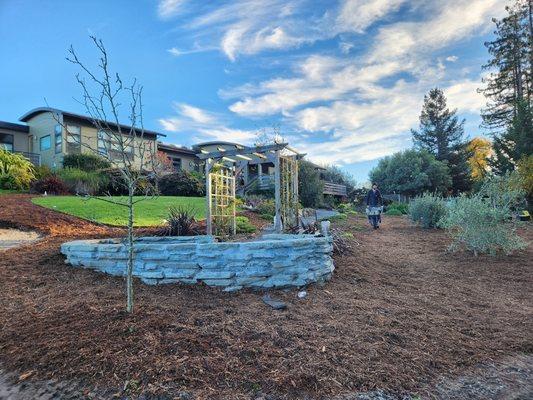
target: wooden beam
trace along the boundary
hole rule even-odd
[[[217,159],[227,156],[245,155],[257,153],[263,153],[271,151],[278,151],[282,149],[287,147],[288,143],[282,143],[276,144],[252,147],[245,147],[242,149],[234,149],[223,151],[215,151],[207,153],[198,153],[197,156],[200,159],[206,159],[210,158]]]
[[[211,184],[210,173],[212,166],[212,159],[206,159],[205,166],[206,188],[206,231],[207,235],[212,235],[212,223],[211,216],[212,212],[211,207],[212,207],[211,194]]]

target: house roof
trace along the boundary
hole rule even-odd
[[[166,151],[167,152],[171,152],[182,153],[194,156],[196,156],[196,152],[188,148],[175,145],[166,143],[158,142],[158,150]]]
[[[29,132],[29,126],[20,124],[12,123],[4,121],[0,121],[0,129],[22,132],[27,133]]]
[[[19,121],[26,122],[38,114],[50,112],[52,113],[61,114],[66,117],[69,118],[85,121],[92,124],[93,118],[85,115],[70,112],[54,108],[48,107],[40,107],[32,109],[19,118]],[[130,130],[131,126],[121,124],[119,125],[115,123],[109,121],[99,120],[101,122],[106,124],[112,128],[117,128],[117,126],[120,126],[120,128],[126,130]],[[166,135],[161,133],[145,129],[144,130],[144,134],[155,136],[159,136],[166,137]]]

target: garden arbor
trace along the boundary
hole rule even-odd
[[[279,233],[299,225],[298,212],[298,159],[302,156],[286,143],[278,143],[255,146],[247,146],[231,143],[220,143],[212,150],[201,149],[198,157],[205,161],[206,191],[206,209],[207,235],[234,235],[236,231],[235,205],[236,183],[241,173],[247,173],[248,165],[272,163],[274,168],[275,209],[274,230]]]

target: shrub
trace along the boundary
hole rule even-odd
[[[188,236],[198,234],[194,228],[195,224],[195,217],[196,212],[193,207],[181,206],[171,207],[169,210],[168,221],[168,225],[165,233],[169,236]]]
[[[305,160],[300,160],[298,173],[299,181],[299,197],[300,201],[304,207],[310,207],[314,208],[319,206],[322,201],[323,195],[323,183],[320,179],[320,174],[317,170],[315,165]]]
[[[259,214],[263,214],[274,215],[276,214],[275,205],[275,201],[271,199],[264,199],[262,202],[257,205],[256,210]]]
[[[68,189],[64,182],[58,177],[53,175],[34,181],[31,186],[31,193],[38,193],[43,194],[45,193],[55,195],[61,195],[68,194]]]
[[[473,252],[476,256],[480,253],[488,253],[493,255],[500,251],[509,254],[514,250],[524,248],[525,244],[515,232],[515,224],[512,219],[512,213],[509,207],[493,205],[490,198],[478,194],[471,197],[462,196],[453,200],[445,217],[439,223],[448,230],[454,241],[450,247],[452,251],[464,246],[468,250]]]
[[[161,195],[168,196],[205,196],[205,187],[204,183],[187,171],[179,171],[174,173],[163,176],[159,182],[159,188]]]
[[[26,158],[21,155],[12,153],[0,148],[0,188],[4,189],[19,190],[23,190],[28,189],[32,180],[35,179],[33,165]]]
[[[107,169],[111,167],[111,164],[106,160],[99,156],[95,154],[87,153],[81,153],[79,154],[69,154],[64,156],[63,163],[63,168],[73,168],[82,170],[87,172],[91,172],[103,169]]]
[[[384,214],[388,216],[400,216],[405,215],[399,209],[391,208],[393,209],[388,209]]]
[[[439,222],[446,214],[447,210],[445,202],[441,197],[431,194],[423,194],[425,195],[415,198],[409,205],[409,215],[412,221],[420,225],[425,228],[435,228],[439,227]]]
[[[48,177],[54,175],[54,174],[50,167],[46,165],[40,165],[42,166],[38,166],[34,167],[34,175],[36,180],[37,180]]]
[[[259,204],[261,204],[264,200],[265,202],[265,197],[255,194],[247,194],[244,199],[244,201],[245,205],[255,211]]]
[[[128,186],[120,169],[116,168],[111,168],[99,171],[102,181],[98,194],[102,195],[123,196],[128,195]],[[143,176],[136,188],[135,195],[151,195],[156,193],[155,185],[153,181]]]
[[[271,222],[273,221],[274,217],[274,215],[270,214],[268,214],[264,213],[266,214],[261,214],[260,217],[265,220],[267,220]]]
[[[252,225],[247,217],[241,216],[237,216],[236,219],[236,229],[237,233],[252,233],[256,231],[256,227]]]
[[[90,172],[75,168],[63,168],[65,169],[59,170],[57,174],[65,184],[69,192],[73,194],[93,195],[99,193],[100,189],[107,185],[107,180],[105,176],[95,171]]]
[[[325,221],[327,220],[331,222],[342,221],[347,219],[347,215],[343,213],[342,213],[328,217],[323,218],[319,221]]]
[[[387,211],[397,210],[398,211],[402,214],[408,214],[409,206],[407,203],[393,202],[386,207],[387,209]],[[390,215],[392,214],[387,214]],[[397,215],[399,214],[394,214]]]

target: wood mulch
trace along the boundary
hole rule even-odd
[[[310,286],[306,298],[298,299],[296,290],[272,292],[272,296],[289,304],[287,311],[274,311],[262,302],[262,293],[247,291],[229,293],[203,286],[168,285],[153,287],[135,283],[136,311],[132,316],[124,314],[124,280],[66,265],[58,247],[62,242],[78,238],[118,236],[123,230],[98,225],[33,205],[28,195],[4,195],[0,197],[0,225],[31,228],[46,236],[30,246],[3,251],[0,260],[0,365],[31,378],[75,380],[97,392],[99,388],[121,394],[165,394],[172,398],[185,391],[201,399],[250,399],[259,392],[271,394],[275,398],[331,398],[338,394],[378,389],[394,393],[432,393],[430,388],[445,376],[457,377],[476,365],[533,352],[533,256],[531,248],[510,257],[474,257],[466,253],[446,254],[448,240],[444,233],[412,227],[403,217],[385,217],[381,230],[372,231],[361,217],[353,217],[336,225],[354,234],[355,252],[335,257],[336,270],[331,281],[322,287]],[[533,237],[530,228],[521,233],[530,241]]]

